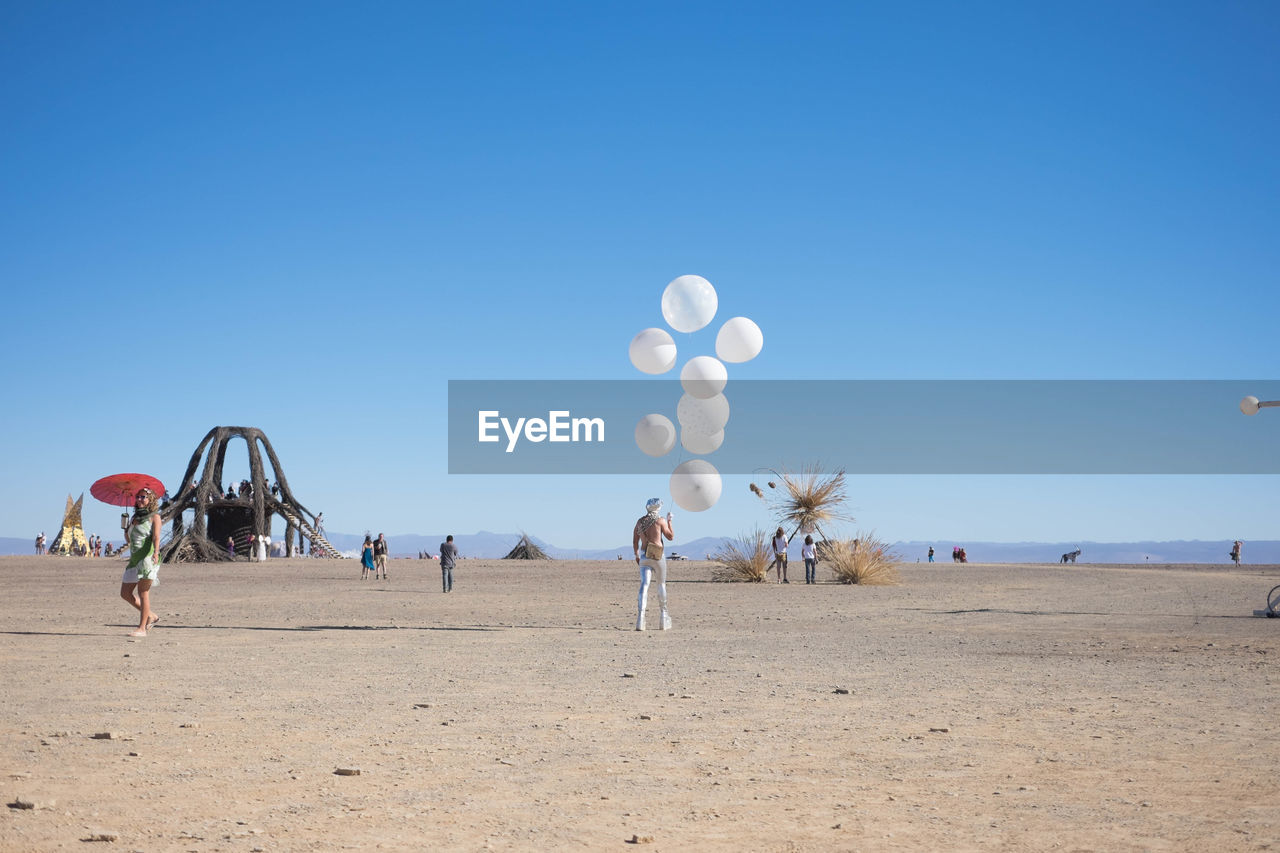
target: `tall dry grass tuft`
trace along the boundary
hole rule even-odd
[[[844,513],[841,508],[847,499],[845,476],[845,471],[841,469],[833,473],[825,473],[819,465],[809,465],[796,474],[786,473],[781,474],[785,495],[774,499],[772,508],[778,515],[783,525],[805,532],[818,530],[821,523],[839,521],[853,521],[852,517]],[[776,484],[768,483],[772,489]]]
[[[766,579],[767,572],[773,558],[769,548],[770,538],[766,532],[757,528],[751,532],[729,541],[710,558],[717,564],[712,569],[711,577],[714,582],[737,582],[760,583]]]
[[[897,565],[900,561],[900,556],[890,551],[887,545],[872,533],[860,533],[856,540],[827,540],[821,550],[821,558],[830,568],[835,578],[839,583],[869,585],[897,585],[900,581]]]

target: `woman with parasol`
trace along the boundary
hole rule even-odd
[[[134,503],[135,510],[126,529],[126,536],[130,550],[130,559],[123,576],[120,594],[122,599],[139,611],[140,620],[138,629],[130,633],[129,637],[146,637],[149,629],[160,620],[153,612],[150,603],[150,590],[158,583],[159,555],[159,540],[161,532],[161,521],[158,511],[158,498],[156,492],[147,486],[137,490]]]
[[[150,608],[150,590],[158,581],[160,542],[162,523],[158,509],[159,495],[167,492],[160,480],[145,474],[123,473],[103,477],[91,485],[90,492],[95,498],[113,506],[134,506],[134,514],[122,513],[121,522],[130,551],[130,559],[123,575],[120,596],[141,614],[138,630],[130,633],[130,637],[146,637],[148,629],[160,621]],[[123,544],[117,553],[124,553]]]

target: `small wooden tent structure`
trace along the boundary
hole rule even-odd
[[[525,560],[548,560],[552,559],[542,549],[532,542],[527,534],[523,534],[520,540],[517,544],[503,559],[510,560],[520,559]]]
[[[294,497],[277,456],[265,435],[257,428],[218,426],[209,431],[192,455],[176,496],[161,507],[161,521],[172,524],[171,537],[162,544],[162,559],[166,562],[191,562],[231,559],[227,539],[232,541],[235,555],[249,555],[249,537],[269,535],[273,515],[280,515],[286,522],[285,551],[288,557],[304,549],[304,537],[310,540],[312,556],[341,557],[340,553],[323,536],[316,516]],[[228,499],[222,495],[222,477],[228,441],[240,437],[247,443],[250,467],[250,487],[242,495]],[[278,488],[273,490],[264,465],[264,454],[270,465]],[[190,530],[184,527],[183,512],[194,509]],[[203,456],[204,462],[198,481],[194,478]]]
[[[64,511],[64,518],[59,532],[48,549],[49,554],[59,554],[68,555],[86,553],[88,549],[88,541],[82,525],[83,492],[78,500],[73,501],[70,495],[67,496],[66,507]]]

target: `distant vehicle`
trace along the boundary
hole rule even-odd
[[[668,559],[673,560],[685,561],[689,559],[687,556],[681,555],[675,552],[670,552]]]

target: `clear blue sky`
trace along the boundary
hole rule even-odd
[[[525,529],[563,547],[608,547],[624,542],[646,496],[666,493],[665,477],[451,477],[446,474],[445,393],[448,378],[634,378],[626,346],[638,329],[658,323],[661,288],[679,273],[706,275],[721,293],[721,318],[745,313],[765,330],[765,351],[735,378],[1275,378],[1280,235],[1280,8],[1273,3],[795,3],[779,4],[21,3],[0,6],[0,270],[6,314],[0,422],[0,536],[55,531],[65,499],[108,472],[143,470],[175,485],[199,439],[215,424],[258,425],[272,439],[296,494],[338,531],[430,532]],[[919,477],[856,478],[850,486],[859,523],[891,538],[962,540],[1276,538],[1277,477]],[[735,532],[768,520],[737,477],[713,511],[680,517],[680,539]],[[110,538],[116,511],[86,499],[86,527]],[[1241,425],[1280,432],[1274,409]]]

